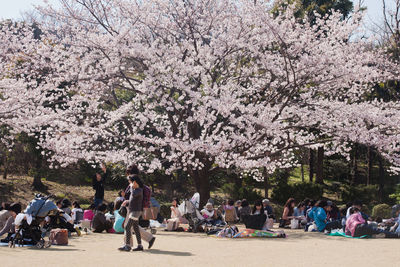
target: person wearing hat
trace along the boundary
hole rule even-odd
[[[275,219],[274,213],[272,207],[270,205],[270,201],[267,199],[263,199],[262,202],[264,210],[267,214],[268,217],[274,219]]]
[[[212,203],[208,202],[201,211],[201,214],[207,222],[212,224],[214,223],[215,215],[215,211]]]
[[[4,210],[0,211],[0,236],[10,232],[15,232],[14,225],[15,218],[21,211],[21,205],[18,203],[14,203],[10,205],[10,207],[6,210]]]
[[[319,201],[318,206],[313,208],[310,212],[309,210],[308,216],[314,220],[318,230],[319,232],[327,231],[329,232],[334,229],[338,229],[342,228],[341,221],[337,220],[338,221],[328,221],[327,218],[327,213],[331,211],[332,207],[332,202],[330,201],[323,200]]]

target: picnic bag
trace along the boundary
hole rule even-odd
[[[52,245],[68,245],[68,230],[66,229],[62,229],[56,228],[58,229],[52,229],[50,232],[49,240],[51,241]]]
[[[299,227],[299,220],[295,219],[292,219],[290,225],[291,229],[298,229]]]

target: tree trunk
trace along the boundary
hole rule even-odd
[[[317,165],[316,178],[316,182],[320,184],[323,184],[323,169],[324,151],[324,147],[322,146],[320,147],[318,147],[317,156]]]
[[[309,151],[309,176],[310,182],[313,182],[314,170],[314,150],[310,148]]]
[[[353,156],[352,173],[352,179],[351,184],[353,185],[357,184],[359,180],[358,177],[358,144],[354,144],[353,149]]]
[[[383,199],[383,195],[384,181],[384,175],[385,171],[384,169],[383,160],[381,156],[380,155],[378,159],[379,167],[379,178],[378,176],[379,181],[378,198],[381,203],[382,203]]]
[[[204,170],[197,170],[190,172],[193,174],[191,174],[194,180],[196,189],[197,191],[200,195],[200,208],[204,206],[206,204],[210,197],[210,187],[209,172]]]
[[[42,159],[40,156],[36,159],[34,177],[33,183],[32,185],[33,189],[37,190],[41,190],[45,188],[45,187],[41,180],[42,172]]]
[[[302,161],[301,163],[301,167],[300,165],[301,169],[301,178],[303,183],[304,183],[304,179],[305,181],[304,176],[304,166]]]
[[[265,198],[269,198],[269,193],[268,195],[269,187],[269,175],[265,166],[263,169],[264,184],[264,188],[265,194],[264,193]]]
[[[3,179],[7,179],[8,171],[8,159],[6,151],[4,154],[4,168]]]
[[[373,160],[373,147],[372,149],[369,145],[368,147],[367,158],[367,179],[366,184],[369,185],[370,185],[372,178]]]

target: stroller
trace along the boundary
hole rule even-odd
[[[198,232],[199,227],[207,223],[206,222],[206,221],[198,209],[200,201],[200,197],[199,193],[195,193],[191,199],[192,200],[186,200],[181,203],[178,208],[179,208],[180,213],[188,220],[189,224],[189,230],[190,230],[195,233]]]
[[[9,247],[13,248],[17,245],[21,246],[29,244],[30,245],[34,245],[39,248],[50,247],[52,243],[44,240],[45,235],[50,229],[41,227],[41,224],[45,221],[45,217],[48,216],[57,211],[57,206],[50,200],[50,196],[43,196],[40,194],[35,195],[35,199],[30,202],[28,206],[23,213],[18,214],[15,221],[16,233],[10,236],[8,241]]]

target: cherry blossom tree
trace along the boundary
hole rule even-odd
[[[372,49],[368,40],[357,38],[361,23],[361,14],[355,13],[351,19],[344,22],[338,12],[322,18],[316,15],[315,24],[303,23],[294,17],[290,10],[277,16],[272,15],[270,1],[194,0],[179,1],[163,0],[147,1],[61,0],[62,8],[56,9],[49,6],[39,9],[44,18],[40,23],[43,34],[41,40],[33,41],[28,33],[15,37],[10,31],[2,32],[2,38],[8,44],[3,48],[2,74],[8,67],[13,75],[2,75],[0,87],[3,97],[0,104],[2,110],[9,118],[6,123],[15,131],[27,131],[38,136],[40,144],[54,163],[65,165],[83,159],[90,161],[137,162],[147,171],[162,170],[169,173],[181,168],[192,177],[204,203],[209,197],[210,187],[209,178],[216,170],[234,168],[248,170],[266,167],[266,173],[296,165],[293,150],[307,146],[325,146],[329,153],[348,153],[347,142],[355,141],[372,145],[396,165],[400,164],[398,156],[398,104],[364,100],[364,96],[371,91],[371,84],[397,76],[397,67],[385,58],[383,51]],[[16,56],[24,58],[21,65],[15,66]]]

